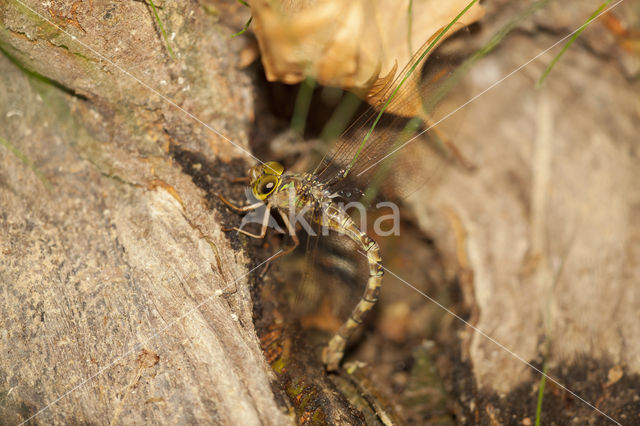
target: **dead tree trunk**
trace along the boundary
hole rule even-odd
[[[222,178],[221,168],[233,158],[247,158],[246,146],[252,111],[252,87],[246,75],[236,70],[239,42],[229,41],[233,30],[219,21],[219,16],[233,16],[232,10],[215,10],[224,3],[161,2],[163,29],[145,2],[24,2],[11,0],[0,4],[0,74],[0,215],[0,276],[1,302],[0,411],[4,422],[18,423],[28,419],[44,423],[162,423],[283,424],[289,419],[275,400],[270,385],[272,377],[254,332],[248,284],[251,263],[231,247],[221,228],[219,214],[206,207],[207,195],[188,174],[198,171],[203,179]],[[192,161],[185,173],[170,154],[175,149],[200,153],[201,162]],[[221,129],[233,144],[206,128]],[[172,55],[161,33],[165,30]]]
[[[597,407],[623,424],[637,414],[637,403],[632,402],[640,382],[640,321],[640,268],[638,255],[640,248],[640,167],[638,142],[638,51],[631,49],[624,33],[615,29],[638,24],[632,3],[620,6],[592,23],[556,65],[540,90],[535,87],[544,70],[567,40],[567,35],[579,27],[600,4],[550,2],[471,71],[472,95],[498,83],[470,105],[457,138],[460,149],[478,166],[472,174],[453,169],[424,191],[429,196],[410,200],[423,229],[433,235],[451,270],[459,274],[472,314],[468,319],[475,329],[465,326],[461,356],[471,364],[474,385],[462,391],[461,399],[474,402],[470,417],[511,423],[534,417],[542,369],[549,372],[542,414],[544,421],[609,421],[593,408]],[[482,31],[486,36],[510,20],[523,5],[511,2],[488,2]],[[556,47],[539,59],[528,62],[556,43]],[[572,400],[570,410],[562,401]]]

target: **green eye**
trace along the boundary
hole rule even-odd
[[[267,198],[277,187],[279,182],[279,177],[272,175],[264,175],[254,184],[253,189],[254,194],[258,199],[263,200]]]

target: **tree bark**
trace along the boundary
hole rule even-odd
[[[622,19],[624,25],[638,25],[632,4],[623,5],[592,23],[558,62],[540,90],[534,86],[548,64],[566,40],[538,60],[527,62],[579,27],[599,6],[598,2],[551,3],[504,40],[497,49],[471,71],[470,94],[477,94],[524,64],[528,65],[508,77],[470,104],[455,139],[461,151],[476,164],[472,173],[451,167],[424,192],[428,197],[413,197],[409,201],[422,228],[433,236],[450,271],[455,271],[467,293],[471,327],[464,326],[462,359],[470,361],[476,393],[465,389],[462,400],[480,402],[471,411],[488,421],[510,422],[534,416],[541,370],[548,369],[547,384],[557,396],[545,394],[543,422],[577,419],[586,422],[598,417],[594,405],[622,423],[638,414],[632,397],[640,382],[640,323],[636,320],[640,309],[639,265],[640,231],[639,151],[637,141],[638,119],[638,52],[623,48],[625,41],[610,28],[614,19]],[[481,35],[486,37],[514,16],[522,4],[489,1]],[[561,407],[564,397],[573,400],[571,411]],[[578,400],[569,390],[588,402]]]
[[[247,139],[253,108],[251,80],[235,66],[241,42],[229,39],[234,30],[222,23],[219,16],[248,16],[225,3],[163,2],[157,5],[173,52],[171,57],[151,8],[145,2],[9,1],[0,4],[0,74],[0,136],[3,142],[0,151],[0,242],[1,322],[0,391],[3,422],[18,423],[29,419],[44,423],[161,423],[282,424],[291,421],[271,391],[272,372],[263,357],[253,325],[249,282],[251,263],[239,250],[233,250],[220,225],[220,213],[209,209],[205,200],[213,195],[198,187],[188,172],[198,171],[203,179],[224,182],[223,170],[232,158],[246,159]],[[183,171],[171,154],[176,149],[198,152],[202,161],[189,163],[192,170]],[[233,140],[237,147],[205,128],[199,120]]]

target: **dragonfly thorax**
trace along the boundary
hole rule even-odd
[[[297,211],[303,209],[307,206],[314,210],[316,210],[326,204],[331,202],[328,192],[323,185],[316,180],[313,175],[308,174],[288,173],[284,173],[281,178],[280,184],[276,191],[269,196],[269,203],[278,209],[289,210],[293,208]]]

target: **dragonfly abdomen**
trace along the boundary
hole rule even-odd
[[[270,198],[271,205],[277,209],[297,215],[301,214],[324,227],[346,236],[355,242],[366,255],[369,266],[369,276],[364,293],[346,321],[331,339],[323,351],[322,358],[328,370],[337,370],[344,353],[347,341],[364,320],[365,316],[374,306],[378,300],[382,281],[383,271],[378,244],[359,228],[346,211],[338,207],[332,200],[332,195],[324,186],[319,184],[313,175],[303,174],[288,174],[283,177],[281,185]]]
[[[357,243],[366,254],[369,265],[369,275],[366,288],[358,303],[351,313],[349,318],[340,328],[332,338],[323,352],[323,361],[327,366],[327,370],[336,370],[343,355],[347,341],[364,320],[365,316],[371,310],[378,300],[384,271],[381,261],[378,244],[365,233],[357,227],[351,217],[344,211],[331,204],[325,207],[324,225],[328,226],[335,231],[348,237]]]

